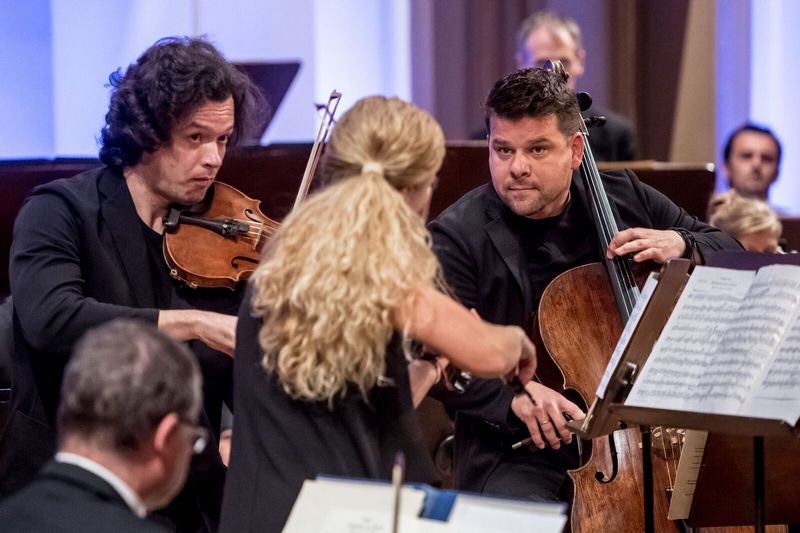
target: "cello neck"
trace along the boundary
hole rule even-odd
[[[584,151],[580,167],[580,173],[584,182],[587,193],[591,215],[597,231],[598,240],[607,269],[623,324],[627,322],[631,314],[639,293],[631,267],[631,260],[625,257],[616,257],[610,260],[606,258],[605,251],[613,238],[619,231],[610,200],[607,195],[588,140],[589,134],[585,122],[581,116],[581,132],[584,138]]]
[[[591,215],[596,228],[601,254],[605,263],[623,324],[627,323],[639,294],[629,259],[620,257],[608,260],[605,253],[612,239],[619,231],[610,201],[607,195],[588,141],[589,137],[587,120],[595,122],[592,118],[585,120],[580,113],[581,107],[585,110],[591,106],[591,97],[586,93],[579,93],[576,97],[579,105],[576,120],[580,125],[580,132],[583,136],[584,150],[580,166],[580,172],[586,188]],[[560,60],[547,60],[545,68],[560,76],[565,84],[569,76]]]

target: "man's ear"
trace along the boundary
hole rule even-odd
[[[180,429],[181,424],[180,419],[176,413],[172,412],[167,414],[158,424],[153,434],[152,445],[156,452],[160,452],[164,450]]]
[[[574,170],[579,167],[583,158],[585,146],[585,140],[584,135],[580,132],[575,132],[570,139],[570,145],[572,152],[572,164],[571,168]]]

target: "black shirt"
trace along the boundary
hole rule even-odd
[[[599,246],[593,224],[579,200],[572,193],[563,212],[558,215],[543,219],[532,219],[516,215],[508,209],[504,216],[510,229],[518,240],[520,248],[525,254],[528,273],[533,293],[533,301],[535,310],[545,289],[554,278],[572,267],[600,260]]]
[[[293,399],[285,393],[276,376],[268,374],[261,365],[262,353],[257,339],[262,321],[250,315],[250,299],[246,297],[239,314],[236,357],[234,362],[235,412],[231,461],[226,483],[220,532],[281,531],[304,480],[326,475],[366,478],[389,479],[395,453],[402,449],[406,459],[406,480],[433,483],[436,477],[431,458],[425,446],[412,404],[407,367],[399,336],[395,335],[387,346],[385,376],[394,384],[373,387],[366,402],[357,391],[351,391],[343,398],[337,398],[330,407],[326,402],[315,402]]]
[[[154,295],[157,309],[172,309],[173,298],[177,289],[176,283],[179,283],[169,275],[169,267],[164,258],[162,249],[163,245],[163,236],[159,234],[141,221],[141,227],[147,247],[148,263],[150,267],[151,277],[153,284]]]

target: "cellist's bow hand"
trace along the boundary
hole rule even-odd
[[[621,231],[615,235],[609,244],[606,254],[608,259],[621,256],[631,255],[635,262],[653,261],[662,264],[671,258],[682,257],[686,249],[686,244],[681,234],[673,230],[658,230],[646,228],[630,228]]]
[[[572,440],[572,433],[566,426],[567,422],[572,419],[578,420],[585,417],[585,413],[575,404],[556,391],[534,381],[529,381],[525,386],[525,393],[516,395],[512,401],[511,406],[512,412],[527,426],[532,444],[541,449],[549,445],[555,449],[560,448],[562,442],[568,445]]]

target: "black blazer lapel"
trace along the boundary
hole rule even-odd
[[[523,297],[526,316],[532,314],[533,298],[525,256],[516,237],[509,228],[508,222],[505,220],[504,205],[492,188],[489,194],[486,211],[489,221],[484,227],[491,241],[508,269],[512,274]]]
[[[75,465],[66,463],[62,463],[52,460],[43,467],[40,476],[43,478],[57,481],[68,484],[89,494],[98,499],[115,503],[127,508],[127,504],[121,496],[109,483],[94,474]]]
[[[149,271],[147,249],[143,238],[136,233],[141,233],[141,222],[136,212],[134,204],[123,177],[107,169],[99,178],[98,189],[100,193],[100,206],[101,220],[108,228],[125,274],[132,299],[135,307],[155,308],[154,289]]]

